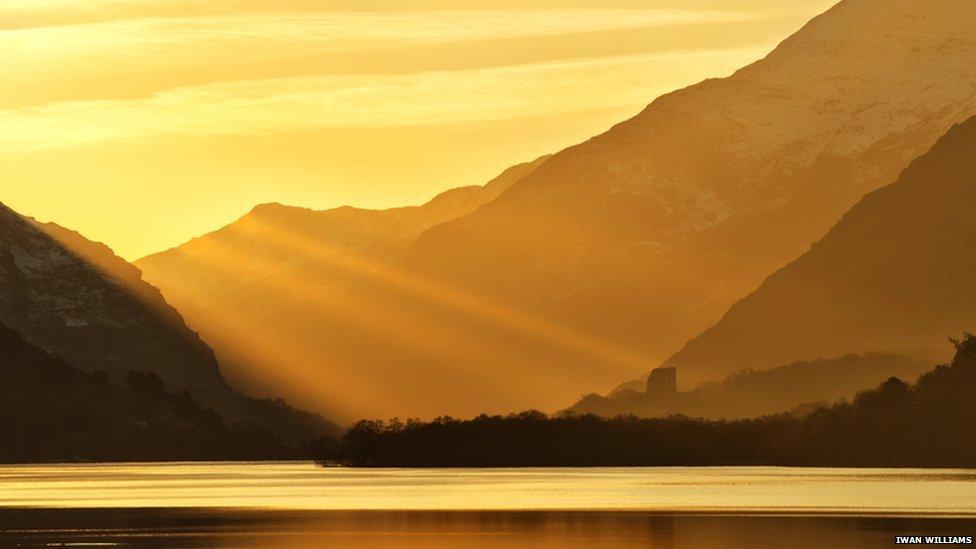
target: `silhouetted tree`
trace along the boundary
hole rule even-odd
[[[803,416],[782,414],[737,421],[710,421],[679,416],[651,419],[622,416],[606,419],[591,415],[564,414],[552,418],[535,410],[506,416],[480,416],[470,420],[439,418],[430,422],[360,421],[346,433],[342,454],[349,463],[365,466],[534,466],[649,465],[754,465],[763,464],[829,466],[976,466],[976,415],[972,414],[976,396],[976,338],[968,334],[956,344],[956,356],[951,364],[936,367],[911,385],[892,377],[875,389],[859,393],[852,401],[821,408]]]
[[[114,385],[104,372],[88,374],[69,366],[62,360],[27,343],[14,332],[0,325],[0,461],[125,460],[276,459],[312,456],[312,447],[297,449],[282,444],[267,430],[249,425],[228,427],[217,413],[200,405],[189,392],[170,393],[155,372],[130,372],[121,384]]]

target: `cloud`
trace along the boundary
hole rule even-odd
[[[65,100],[135,98],[166,89],[212,82],[338,73],[462,68],[495,64],[515,64],[554,58],[552,53],[563,52],[568,57],[587,54],[584,45],[595,41],[581,40],[579,51],[551,48],[555,41],[582,33],[597,33],[605,41],[615,32],[666,33],[675,28],[712,24],[767,24],[767,16],[756,12],[666,9],[495,9],[411,12],[280,11],[259,12],[233,11],[182,16],[127,18],[93,23],[32,27],[0,30],[0,71],[5,85],[0,90],[0,108],[37,105]],[[597,52],[593,55],[636,53],[646,46],[634,42],[634,50]],[[436,60],[448,58],[455,47],[463,48],[447,67]],[[0,27],[10,6],[0,1]],[[496,55],[512,40],[518,40],[500,60]],[[214,9],[214,5],[242,4],[238,2],[196,3]],[[406,58],[413,62],[409,69],[396,61]],[[89,9],[104,15],[94,0]],[[51,0],[56,4],[71,3],[76,0]]]
[[[661,53],[563,61],[469,70],[424,72],[400,75],[315,76],[219,83],[174,89],[136,100],[69,101],[42,106],[0,110],[0,152],[25,151],[77,146],[111,140],[149,139],[158,136],[233,136],[327,128],[369,128],[458,123],[566,113],[643,103],[671,88],[727,72],[761,55],[758,49]]]
[[[0,5],[0,28],[20,28],[65,25],[145,18],[193,17],[201,15],[296,12],[317,12],[321,13],[362,12],[385,13],[455,10],[479,11],[533,9],[557,10],[576,9],[619,9],[642,10],[649,8],[680,10],[720,10],[781,12],[788,8],[779,0],[473,0],[296,0],[160,0],[4,0]],[[832,0],[798,0],[789,4],[792,8],[822,5]]]
[[[231,14],[138,19],[46,27],[10,28],[0,33],[0,44],[9,63],[21,60],[26,63],[37,61],[45,56],[99,54],[120,55],[126,53],[166,53],[174,46],[189,48],[231,47],[256,43],[285,43],[291,46],[311,44],[324,49],[387,46],[559,34],[593,31],[717,22],[737,22],[763,19],[765,15],[755,12],[679,10],[671,9],[617,10],[574,9],[570,10],[515,10],[404,12],[399,13],[341,12],[299,12]]]

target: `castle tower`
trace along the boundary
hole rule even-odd
[[[651,371],[647,379],[646,396],[657,399],[668,398],[674,397],[677,393],[677,377],[676,368],[671,367],[667,368],[657,368]]]

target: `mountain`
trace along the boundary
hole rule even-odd
[[[24,218],[4,205],[0,208],[0,320],[38,346],[56,352],[77,367],[87,370],[105,370],[118,377],[135,368],[156,372],[167,382],[209,390],[225,388],[212,353],[196,334],[187,329],[178,313],[166,303],[159,291],[140,281],[138,270],[115,256],[107,247],[86,241],[81,236],[51,224],[40,224]]]
[[[236,394],[224,381],[212,350],[185,323],[180,313],[170,306],[159,291],[142,280],[140,271],[114,254],[107,246],[89,241],[79,234],[51,223],[41,223],[24,217],[0,203],[0,322],[32,345],[57,355],[72,366],[86,372],[105,372],[111,381],[118,382],[126,378],[130,371],[153,372],[166,385],[177,392],[187,390],[207,405],[217,409],[231,422],[249,422],[302,438],[336,431],[335,426],[315,416],[294,410],[284,404],[265,403]]]
[[[664,417],[676,414],[713,419],[741,419],[786,412],[803,412],[821,404],[829,404],[845,399],[851,399],[859,392],[875,387],[892,376],[907,380],[914,380],[940,358],[931,353],[910,356],[887,352],[873,352],[847,355],[835,358],[797,362],[761,371],[748,370],[736,372],[718,381],[707,382],[689,391],[665,395],[647,394],[645,382],[621,388],[604,397],[596,394],[587,395],[568,410],[577,414],[594,414],[605,417],[631,414],[640,417]]]
[[[395,259],[376,260],[294,224],[275,223],[271,245],[232,245],[216,250],[201,246],[191,273],[178,280],[146,261],[138,263],[218,349],[223,364],[233,363],[237,376],[310,406],[318,400],[333,413],[413,416],[466,415],[528,408],[556,409],[578,395],[639,375],[716,321],[737,300],[756,288],[766,275],[800,255],[866,193],[888,183],[950,127],[976,112],[975,6],[967,0],[844,0],[790,37],[765,58],[723,79],[709,80],[659,98],[638,115],[585,142],[553,155],[479,208],[428,227]],[[705,370],[684,372],[681,378],[688,386],[707,379]],[[267,253],[286,275],[264,276]],[[259,211],[235,225],[242,231],[268,213]],[[240,282],[251,289],[243,296],[226,297]]]
[[[915,347],[940,348],[947,334],[960,334],[976,326],[976,225],[972,205],[976,199],[976,116],[950,130],[930,151],[913,162],[894,183],[867,195],[804,255],[768,277],[756,291],[736,303],[717,324],[692,340],[665,364],[708,377],[744,367],[760,368],[790,360],[828,356],[836,352]]]
[[[325,284],[338,288],[349,282],[348,278],[354,275],[337,263],[343,256],[354,255],[379,265],[395,261],[422,232],[433,225],[467,214],[495,198],[511,184],[532,171],[548,157],[510,168],[486,185],[456,188],[440,194],[424,205],[383,210],[373,210],[345,207],[323,211],[273,204],[262,204],[234,223],[173,249],[146,257],[136,262],[147,278],[165,290],[167,297],[182,306],[193,307],[209,297],[224,298],[231,294],[250,292],[256,280],[295,270],[301,271],[304,278],[313,279],[316,287]],[[233,260],[233,269],[220,270],[203,261],[214,256]],[[299,245],[313,242],[316,249],[305,249]]]
[[[404,261],[414,275],[486,300],[528,310],[586,334],[616,342],[656,363],[719,318],[733,302],[756,288],[766,275],[800,255],[866,193],[890,182],[913,159],[929,148],[948,128],[976,113],[976,34],[976,4],[963,0],[845,0],[815,19],[761,60],[724,79],[709,80],[659,98],[635,117],[586,142],[561,152],[486,206],[465,217],[431,228],[411,247]],[[707,379],[690,372],[682,378],[689,384]],[[608,373],[614,370],[609,364],[599,364]]]
[[[158,286],[216,349],[223,369],[233,384],[255,394],[270,394],[281,391],[304,405],[337,414],[353,408],[365,413],[373,411],[364,403],[372,398],[373,375],[341,361],[332,350],[352,336],[342,335],[354,316],[361,316],[372,299],[355,297],[362,289],[394,275],[388,270],[425,229],[476,210],[544,163],[548,156],[509,168],[485,185],[456,188],[442,193],[423,205],[382,210],[345,207],[322,211],[272,204],[261,205],[230,225],[181,246],[137,261],[147,280]],[[335,405],[341,399],[348,405]]]
[[[131,371],[122,383],[112,383],[104,373],[89,374],[72,367],[56,356],[28,343],[16,332],[0,324],[0,429],[0,462],[18,462],[96,460],[129,461],[149,460],[280,459],[302,457],[296,450],[280,442],[269,432],[251,427],[229,427],[215,411],[203,407],[187,392],[171,393],[156,374]]]

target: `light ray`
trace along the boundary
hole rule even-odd
[[[429,299],[475,317],[485,319],[517,332],[531,335],[545,342],[607,362],[627,365],[638,370],[647,364],[647,357],[642,354],[617,343],[558,324],[526,311],[494,303],[484,299],[436,284],[398,268],[380,263],[365,256],[358,256],[320,240],[313,240],[303,235],[292,234],[288,235],[258,219],[252,219],[247,223],[242,223],[235,228],[253,238],[260,236],[273,249],[287,250],[296,256],[332,264],[425,299]]]

